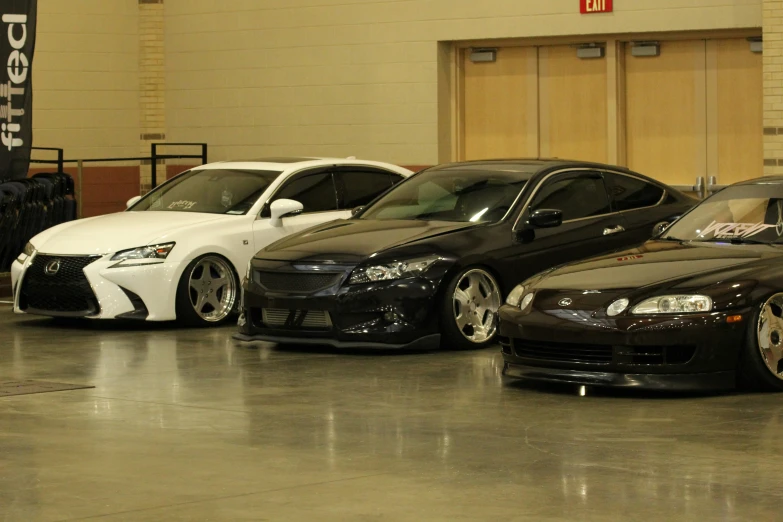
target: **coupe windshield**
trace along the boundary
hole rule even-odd
[[[532,175],[533,171],[506,170],[496,169],[478,170],[474,167],[461,166],[457,168],[427,170],[401,183],[369,207],[359,218],[364,219],[389,220],[395,219],[408,220],[427,220],[486,223],[500,221],[511,208],[520,192]]]
[[[261,195],[277,177],[281,173],[277,171],[214,169],[191,170],[180,175],[149,193],[129,210],[134,211],[168,211],[239,215],[246,214]]]
[[[755,243],[783,243],[783,186],[776,184],[756,184],[729,187],[705,200],[666,231],[662,237],[664,239],[709,242],[721,242],[725,241]]]

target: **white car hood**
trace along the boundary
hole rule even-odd
[[[237,219],[237,216],[198,213],[142,211],[144,212],[123,212],[68,222],[49,229],[39,234],[31,240],[36,249],[43,253],[70,255],[101,255],[155,243],[176,240],[172,236],[177,230],[212,221]]]

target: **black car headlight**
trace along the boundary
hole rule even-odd
[[[372,282],[393,280],[416,277],[423,274],[435,263],[441,259],[438,255],[423,257],[400,261],[357,268],[352,273],[348,284],[359,284]]]
[[[638,304],[632,309],[631,313],[635,315],[662,314],[689,313],[697,313],[708,312],[712,310],[713,302],[710,297],[703,295],[664,295],[646,299]]]
[[[166,259],[176,244],[172,242],[164,244],[145,246],[118,252],[111,259],[111,261],[118,261],[143,260]]]
[[[525,286],[520,284],[515,287],[508,296],[506,300],[506,304],[514,307],[519,306],[522,299],[525,294],[526,288]]]

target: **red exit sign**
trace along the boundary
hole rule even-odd
[[[580,0],[580,9],[582,14],[601,13],[613,12],[613,0]]]

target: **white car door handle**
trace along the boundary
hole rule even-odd
[[[617,225],[617,226],[606,228],[604,229],[603,234],[605,236],[614,234],[622,232],[625,230],[623,226]]]

